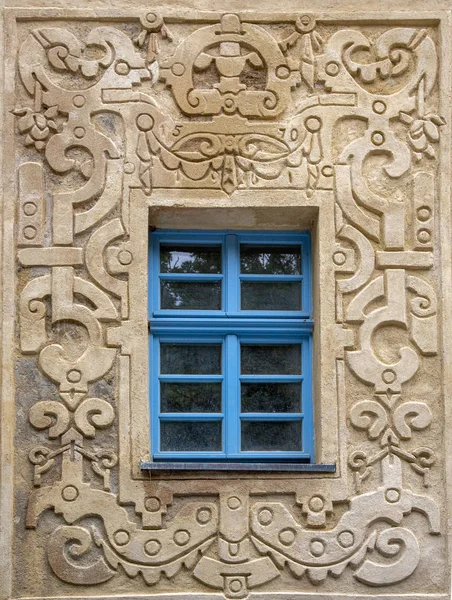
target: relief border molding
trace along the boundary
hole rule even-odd
[[[134,41],[110,25],[93,28],[85,42],[105,50],[101,59],[83,58],[85,46],[60,27],[39,27],[39,20],[62,18],[89,20],[90,11],[27,10],[7,11],[10,26],[15,18],[36,20],[38,26],[24,43],[19,58],[20,77],[32,103],[17,106],[13,77],[6,79],[6,117],[8,141],[18,132],[26,146],[35,148],[37,158],[20,164],[17,190],[10,197],[18,197],[17,256],[22,269],[47,268],[46,274],[31,278],[21,290],[17,309],[22,353],[39,357],[39,371],[59,386],[59,397],[36,403],[29,411],[30,430],[48,431],[49,446],[37,446],[29,453],[35,479],[28,506],[27,527],[36,528],[40,514],[50,508],[66,521],[48,538],[48,561],[57,578],[75,585],[96,585],[113,578],[120,566],[131,579],[140,574],[146,585],[154,585],[163,574],[173,578],[184,565],[198,582],[234,598],[245,597],[287,570],[296,580],[306,577],[315,585],[352,567],[355,579],[368,586],[388,586],[409,578],[417,567],[422,553],[416,534],[401,523],[413,509],[425,515],[432,536],[442,532],[438,506],[428,486],[429,472],[438,468],[432,449],[414,445],[417,436],[439,418],[426,403],[402,395],[423,361],[441,352],[437,300],[432,258],[438,255],[435,179],[445,186],[446,168],[439,177],[430,165],[436,161],[440,143],[445,158],[449,122],[445,107],[429,107],[429,95],[436,83],[436,47],[425,28],[441,23],[443,53],[446,43],[444,15],[418,14],[411,21],[394,13],[374,46],[358,30],[336,31],[325,44],[315,30],[316,23],[335,24],[335,15],[270,15],[205,13],[187,17],[141,15],[142,30]],[[284,173],[282,188],[300,187],[307,205],[315,206],[324,189],[335,201],[336,244],[332,259],[338,276],[335,326],[343,341],[338,371],[368,387],[368,397],[353,403],[349,414],[352,443],[347,456],[351,475],[345,497],[333,486],[347,480],[346,464],[325,495],[296,496],[307,525],[281,503],[237,492],[226,482],[185,482],[187,497],[200,491],[218,496],[218,502],[189,501],[163,529],[162,520],[178,483],[142,482],[135,459],[123,470],[133,447],[143,448],[144,440],[131,443],[125,407],[90,395],[90,385],[104,376],[117,360],[119,367],[119,403],[129,400],[130,378],[143,379],[146,363],[134,364],[134,353],[146,346],[145,314],[136,309],[125,277],[135,269],[135,290],[144,285],[145,259],[136,217],[147,228],[147,203],[153,203],[153,186],[184,189],[173,178],[174,171],[194,182],[211,175],[210,188],[227,195],[251,185],[262,192]],[[214,62],[221,78],[209,91],[193,89],[177,59],[184,54],[184,40],[172,56],[159,58],[161,38],[171,41],[171,23],[201,20],[200,28],[221,36],[219,54],[199,51],[192,61],[201,72]],[[313,93],[319,72],[325,89],[338,96],[347,115],[367,120],[366,131],[333,160],[330,139],[337,116],[320,97],[313,113],[301,103],[276,144],[272,122],[291,107],[291,93],[302,85]],[[208,128],[208,154],[186,121],[180,126],[147,95],[137,91],[143,82],[166,82],[182,115],[202,114],[221,127],[227,122],[237,128],[236,141]],[[383,169],[394,184],[418,163],[430,166],[414,170],[412,206],[398,191],[391,200],[373,191],[365,180],[364,161],[370,154],[384,154],[393,158]],[[394,322],[407,330],[407,345],[400,350],[400,360],[390,365],[377,357],[370,342],[374,331]],[[62,342],[48,340],[47,331],[52,323],[76,321],[88,331],[89,343],[83,354],[72,357]],[[14,355],[14,269],[5,251],[3,332],[5,355]],[[76,168],[87,183],[72,192],[53,187],[51,234],[46,225],[47,184],[40,155],[54,172],[64,175]],[[101,106],[126,118],[124,147],[92,127],[91,112]],[[12,434],[2,435],[2,505],[12,520]],[[266,87],[254,90],[239,80],[233,60],[267,70]],[[97,81],[88,91],[69,91],[51,81],[52,69]],[[384,82],[388,75],[405,78],[391,103],[368,89],[378,79]],[[91,440],[118,420],[120,448],[92,449]],[[334,499],[348,499],[349,507],[333,529],[324,528]],[[4,202],[4,248],[11,247],[16,208]],[[292,34],[278,40],[264,28],[279,20],[293,24]],[[4,359],[3,399],[15,397],[11,365]],[[164,131],[180,132],[186,125],[185,140],[196,147],[195,161],[181,141],[169,142]],[[104,531],[82,527],[88,508],[103,519]],[[83,147],[92,158],[80,164],[64,154],[69,147]],[[260,139],[248,137],[246,119],[264,120]],[[45,477],[61,456],[61,481],[46,486]],[[377,54],[374,63],[360,64],[352,54],[364,48]],[[93,551],[93,563],[81,569],[72,548],[75,541],[80,555]],[[14,420],[14,403],[2,401],[2,426]],[[447,248],[449,215],[441,212],[441,248]],[[405,141],[394,135],[388,123],[397,118],[405,128]],[[88,463],[103,489],[86,480],[83,463]],[[136,14],[117,11],[115,22],[138,20]],[[378,533],[371,527],[377,517],[393,525]],[[117,494],[110,481],[119,460],[120,479]],[[410,234],[404,233],[408,210],[416,214]],[[94,10],[92,20],[110,20],[110,11]],[[134,522],[121,504],[134,502],[137,518]],[[369,488],[373,471],[380,469],[380,485]],[[244,59],[240,36],[247,36],[244,47],[257,50]],[[5,540],[8,555],[13,531],[7,524]],[[6,145],[6,163],[12,165],[12,143]],[[390,561],[374,562],[368,552],[376,552]],[[77,236],[89,235],[87,243],[77,247]],[[352,15],[354,25],[371,17]],[[443,268],[441,278],[450,284],[450,272]]]

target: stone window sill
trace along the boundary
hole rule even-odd
[[[285,463],[257,463],[252,462],[248,463],[240,462],[147,462],[141,462],[140,468],[143,471],[235,471],[278,472],[297,472],[320,473],[336,473],[336,464]]]

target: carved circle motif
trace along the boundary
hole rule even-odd
[[[340,66],[338,62],[334,61],[329,61],[325,66],[325,72],[330,76],[335,76],[339,73],[340,69]]]
[[[204,525],[211,521],[212,516],[212,512],[210,508],[205,507],[201,507],[197,512],[197,514],[196,519],[199,524]]]
[[[28,225],[30,226],[25,227],[23,231],[23,234],[26,239],[31,240],[35,238],[37,234],[37,230],[34,226]]]
[[[150,556],[154,556],[156,555],[160,552],[161,548],[161,544],[158,540],[152,539],[147,541],[144,547],[145,552]]]
[[[182,529],[175,531],[173,538],[175,544],[179,546],[183,546],[187,544],[189,542],[190,538],[190,533],[186,530]]]
[[[149,115],[144,113],[139,115],[138,116],[136,121],[138,128],[142,131],[147,131],[151,130],[154,124],[154,122],[153,118]]]
[[[273,513],[270,509],[266,508],[264,508],[259,512],[258,519],[261,525],[265,526],[270,524],[273,520]]]
[[[432,214],[432,213],[431,209],[427,206],[422,206],[417,209],[417,219],[422,222],[426,222],[427,221],[431,218]]]
[[[431,241],[431,232],[426,229],[420,229],[417,233],[417,240],[421,243],[425,244]]]
[[[396,378],[396,374],[394,370],[390,369],[387,369],[383,371],[382,376],[383,381],[387,384],[390,384],[394,382]]]
[[[115,67],[115,71],[118,75],[125,76],[129,74],[130,70],[130,68],[127,62],[123,61],[118,61]]]
[[[386,490],[385,497],[388,502],[394,504],[392,503],[397,503],[400,499],[400,492],[398,489],[394,488],[388,488],[390,489]]]
[[[289,546],[293,544],[296,538],[296,532],[294,529],[290,528],[284,528],[279,534],[279,542],[285,546]]]
[[[154,496],[150,496],[145,499],[145,507],[147,511],[152,512],[156,512],[160,509],[161,505],[160,499]]]
[[[307,15],[306,14],[298,18],[295,25],[296,29],[301,33],[307,33],[313,30],[315,26],[315,20],[311,15]]]
[[[74,501],[78,497],[79,493],[78,489],[74,486],[70,485],[63,488],[62,493],[62,498],[67,501],[70,502]]]
[[[243,586],[242,582],[238,579],[234,579],[230,581],[229,586],[230,590],[234,593],[237,593],[241,591]]]
[[[131,252],[127,250],[121,250],[118,254],[118,260],[120,264],[125,266],[131,264],[133,259],[133,256]]]
[[[320,512],[324,507],[324,501],[322,497],[318,496],[314,496],[310,499],[309,503],[309,507],[311,511],[316,512]]]
[[[130,535],[127,531],[123,530],[119,530],[114,533],[114,539],[117,545],[122,546],[126,545],[129,541],[130,539]]]
[[[86,101],[85,97],[82,95],[75,95],[73,99],[73,103],[75,107],[79,108],[83,107]]]
[[[231,113],[235,111],[237,107],[236,104],[236,99],[230,94],[225,94],[224,100],[223,105],[224,103],[224,109],[226,113]]]
[[[319,131],[321,127],[321,119],[315,116],[311,116],[306,119],[305,124],[307,130],[311,133],[315,133]]]
[[[234,510],[238,509],[241,505],[242,504],[239,498],[235,496],[231,496],[233,497],[228,498],[227,503],[228,507],[232,510]]]
[[[32,216],[36,213],[37,209],[37,205],[33,202],[26,202],[23,206],[23,212],[28,216]]]
[[[85,128],[81,127],[76,127],[74,130],[74,135],[77,139],[81,139],[85,136],[86,132]]]
[[[345,253],[341,251],[338,251],[334,253],[333,258],[334,263],[339,266],[343,265],[346,261],[346,257]]]
[[[325,543],[320,539],[313,539],[311,542],[310,547],[310,551],[313,556],[318,557],[322,556],[324,554],[325,550]]]
[[[334,170],[332,166],[330,165],[327,165],[323,166],[321,171],[324,176],[327,177],[332,177],[334,174]]]
[[[344,548],[348,548],[354,545],[354,535],[352,531],[347,530],[340,533],[339,533],[337,538],[339,545],[343,547]]]
[[[127,174],[132,174],[135,170],[135,165],[131,162],[126,162],[124,165],[124,172]]]
[[[175,63],[172,67],[172,69],[171,69],[174,75],[178,76],[182,76],[185,72],[185,66],[181,63]]]
[[[277,67],[276,72],[277,77],[281,79],[287,79],[290,75],[290,71],[288,67],[284,65],[281,65]]]
[[[67,381],[71,383],[76,383],[80,382],[81,378],[82,375],[80,370],[76,369],[73,369],[68,371],[66,377],[67,377]]]
[[[385,141],[385,137],[382,131],[376,131],[372,133],[371,137],[372,143],[376,146],[381,146]]]
[[[385,102],[381,100],[376,100],[375,102],[374,100],[372,107],[374,112],[378,114],[382,114],[386,111],[387,107]]]

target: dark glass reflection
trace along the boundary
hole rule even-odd
[[[249,282],[241,281],[241,310],[289,311],[300,311],[302,308],[301,295],[301,282]]]
[[[161,422],[161,450],[174,452],[183,451],[187,452],[192,451],[222,451],[222,440],[221,421],[207,422],[193,422],[189,421],[179,422],[172,422]]]
[[[241,383],[241,412],[290,413],[301,412],[301,383]]]
[[[290,275],[297,275],[301,274],[301,246],[287,246],[283,245],[279,246],[272,245],[266,246],[259,246],[242,244],[240,248],[240,267],[241,273],[248,274],[267,274]]]
[[[161,408],[161,412],[221,412],[221,383],[176,383],[162,382],[160,387],[161,391],[160,398]]]
[[[301,451],[302,447],[301,432],[301,421],[287,422],[266,422],[242,421],[241,426],[241,449],[244,451]]]
[[[160,346],[160,370],[161,374],[180,374],[184,375],[199,374],[212,375],[217,374],[221,374],[221,344],[180,344],[162,343]]]
[[[166,309],[189,310],[221,310],[221,282],[187,282],[161,281],[161,308]]]
[[[221,263],[221,247],[196,246],[162,245],[160,251],[160,268],[162,273],[189,273],[212,274],[218,274],[222,272]]]
[[[253,345],[241,344],[241,373],[244,375],[301,375],[301,344],[267,345]]]

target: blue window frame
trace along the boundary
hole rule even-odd
[[[157,230],[150,235],[150,365],[151,449],[154,461],[214,461],[313,462],[312,359],[312,322],[310,235],[306,232],[174,231]]]

